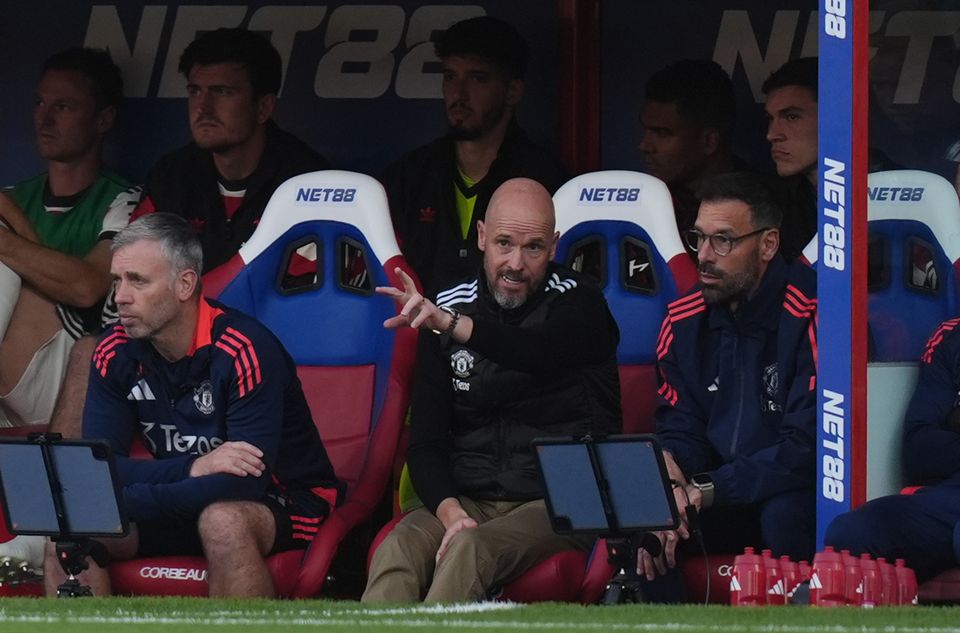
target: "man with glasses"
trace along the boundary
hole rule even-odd
[[[749,545],[773,549],[774,555],[809,560],[814,551],[815,514],[816,334],[816,273],[800,262],[788,263],[779,252],[782,210],[761,176],[734,172],[705,181],[698,192],[701,202],[696,222],[684,237],[698,254],[699,288],[670,305],[658,341],[659,404],[656,412],[657,428],[680,508],[685,508],[683,525],[675,532],[658,533],[665,551],[657,558],[641,550],[637,571],[650,580],[674,567],[678,542],[690,538],[694,507],[700,519],[699,528],[709,552],[736,552]],[[651,585],[648,595],[662,588],[664,599],[677,598],[669,582]]]

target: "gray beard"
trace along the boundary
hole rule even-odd
[[[508,310],[512,310],[522,306],[526,301],[517,296],[508,295],[504,295],[495,290],[491,290],[492,295],[496,303],[503,309]]]

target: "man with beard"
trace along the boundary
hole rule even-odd
[[[137,556],[206,555],[210,596],[273,597],[274,589],[265,557],[274,552],[305,549],[342,492],[306,403],[294,362],[275,336],[262,323],[202,296],[200,277],[203,255],[196,234],[181,217],[158,212],[132,223],[115,236],[111,268],[120,320],[105,331],[94,355],[83,422],[83,436],[108,442],[115,454],[126,514],[134,524],[128,537],[103,541],[113,560]],[[55,595],[57,586],[66,579],[52,543],[47,548],[45,579],[48,595]],[[91,562],[85,578],[97,596],[111,592],[107,570]],[[153,459],[129,458],[133,437],[139,437]]]
[[[679,508],[695,507],[708,552],[735,552],[748,545],[773,549],[774,555],[810,560],[815,544],[816,332],[816,274],[801,262],[788,263],[778,252],[782,211],[762,177],[744,172],[721,175],[704,182],[698,192],[701,203],[695,226],[684,236],[699,258],[700,285],[694,292],[670,304],[658,341],[659,404],[656,413],[657,427]],[[689,538],[692,518],[686,512],[679,531],[659,533],[665,552],[656,558],[641,550],[637,571],[651,580],[675,566],[677,541]],[[668,581],[651,590],[667,590]]]
[[[442,89],[449,130],[448,134],[407,154],[385,170],[382,180],[388,194],[394,227],[403,253],[430,296],[445,284],[474,273],[481,261],[476,232],[477,222],[483,220],[491,194],[509,177],[531,177],[553,192],[567,179],[561,167],[548,153],[531,142],[515,121],[514,112],[523,95],[528,54],[526,42],[513,27],[496,18],[483,16],[456,23],[441,35],[434,48],[441,61],[443,77]]]
[[[133,215],[133,219],[154,211],[168,212],[184,216],[198,232],[204,252],[205,273],[229,260],[254,231],[271,196],[278,186],[295,175],[328,168],[327,161],[304,143],[281,129],[272,121],[281,84],[281,57],[268,40],[255,33],[239,28],[221,28],[201,35],[185,49],[179,63],[179,70],[187,78],[188,114],[193,142],[163,157],[149,172],[144,187],[143,199]]]
[[[371,564],[364,602],[455,602],[486,599],[493,589],[561,550],[586,547],[590,542],[553,533],[530,441],[536,437],[615,433],[621,428],[618,374],[615,355],[620,333],[600,291],[569,270],[551,262],[558,238],[550,193],[531,179],[512,179],[503,184],[492,196],[485,220],[478,221],[478,248],[483,254],[481,274],[438,294],[436,305],[418,293],[411,279],[398,270],[405,288],[377,288],[397,301],[401,312],[384,326],[421,328],[407,455],[412,479],[424,506],[409,513],[380,545]]]

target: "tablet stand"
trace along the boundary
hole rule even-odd
[[[657,536],[650,531],[623,537],[610,536],[605,539],[607,548],[608,560],[619,572],[609,581],[606,587],[602,602],[606,604],[633,603],[643,602],[642,579],[636,571],[637,558],[640,550],[645,548],[654,558],[662,553],[662,547]]]
[[[88,569],[89,565],[86,559],[90,556],[100,566],[105,568],[109,560],[106,549],[101,542],[85,537],[60,540],[58,536],[52,539],[56,544],[56,554],[62,568],[67,575],[67,580],[57,587],[57,598],[92,596],[93,594],[89,586],[80,584],[78,577],[81,572]]]
[[[117,490],[112,468],[92,470],[79,479],[86,484],[88,476],[92,478],[89,488],[95,495],[108,488],[114,491],[111,517],[119,517],[119,524],[114,522],[92,532],[71,529],[70,503],[84,502],[84,498],[66,498],[82,488],[73,485],[65,486],[53,454],[57,445],[89,447],[90,454],[111,463],[105,446],[91,442],[63,440],[59,433],[36,433],[28,436],[27,441],[0,441],[6,449],[13,450],[25,456],[26,460],[35,459],[38,449],[42,457],[44,480],[40,472],[35,472],[25,486],[21,485],[25,490],[15,489],[15,494],[41,495],[47,493],[55,515],[39,519],[32,517],[26,523],[34,527],[16,529],[24,522],[16,515],[18,504],[10,502],[12,483],[3,485],[11,526],[10,532],[16,534],[46,534],[54,541],[58,561],[68,578],[57,590],[57,597],[93,596],[89,586],[80,584],[78,575],[89,567],[88,556],[102,567],[107,567],[108,557],[105,545],[91,537],[120,536],[126,533],[126,522],[117,500]],[[105,521],[112,521],[108,516]]]

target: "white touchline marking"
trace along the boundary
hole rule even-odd
[[[319,614],[315,611],[305,611],[313,617],[289,617],[278,613],[272,616],[267,612],[222,612],[210,617],[199,617],[187,615],[120,615],[125,609],[117,609],[118,615],[83,615],[67,613],[60,616],[44,615],[8,615],[5,609],[0,609],[0,623],[58,623],[62,622],[94,624],[153,624],[247,626],[261,625],[320,626],[387,626],[411,628],[450,627],[478,629],[556,630],[681,631],[694,630],[727,631],[731,624],[704,625],[676,622],[654,622],[630,624],[620,623],[481,621],[414,618],[374,618],[356,617],[370,614],[362,609],[339,611],[325,610]],[[735,624],[738,630],[762,633],[860,633],[871,630],[910,633],[960,633],[960,627],[902,627],[880,626],[875,628],[860,626],[826,625],[747,625]],[[379,611],[441,613],[452,607],[448,605],[443,607],[412,607],[406,610],[399,608]]]
[[[621,631],[694,630],[725,631],[731,624],[698,625],[685,622],[609,623],[540,621],[534,622],[503,621],[499,620],[483,621],[399,617],[379,618],[375,616],[436,615],[494,612],[523,608],[524,604],[505,602],[487,602],[449,605],[412,605],[408,607],[378,608],[355,607],[288,610],[229,610],[206,612],[199,616],[181,610],[159,613],[122,608],[109,609],[110,614],[81,614],[68,611],[57,615],[8,613],[8,609],[0,607],[0,622],[19,623],[40,622],[55,623],[126,624],[138,623],[242,626],[265,625],[322,626],[340,625],[361,626],[388,626],[412,628],[439,627],[455,627],[471,629],[505,628],[535,630],[587,630],[608,629]],[[832,625],[782,625],[764,624],[748,625],[737,623],[737,629],[759,633],[860,633],[872,630],[888,632],[894,630],[909,633],[960,633],[959,627],[901,627],[881,626],[875,627]]]

